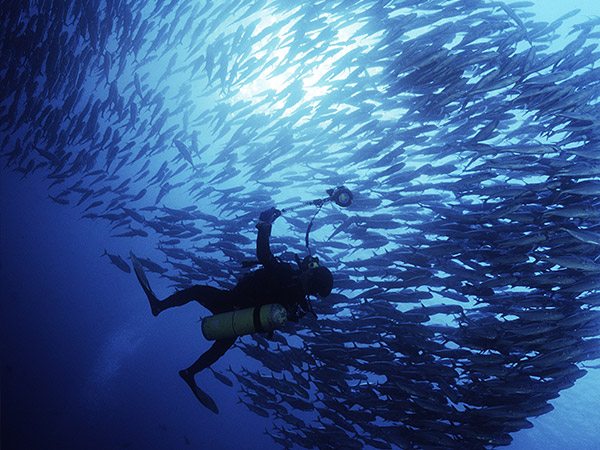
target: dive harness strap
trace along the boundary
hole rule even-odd
[[[262,326],[260,318],[260,311],[262,306],[259,306],[254,308],[253,313],[253,321],[254,327],[256,332],[261,332],[265,331],[263,327]]]

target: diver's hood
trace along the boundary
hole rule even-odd
[[[333,277],[331,272],[327,268],[320,266],[316,268],[309,269],[309,275],[308,290],[310,294],[317,295],[321,297],[325,297],[329,295],[333,287]]]

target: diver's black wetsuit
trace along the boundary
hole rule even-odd
[[[214,314],[240,309],[274,303],[278,303],[286,307],[288,319],[296,322],[309,311],[308,299],[299,277],[300,271],[293,268],[290,264],[282,262],[273,256],[270,250],[269,240],[271,231],[271,224],[259,222],[258,227],[257,248],[257,257],[259,262],[263,267],[248,274],[231,290],[223,290],[209,286],[197,285],[177,292],[160,302],[159,311],[169,308],[186,304],[195,300]],[[236,338],[218,340],[189,367],[183,371],[182,377],[191,377],[213,364],[234,344]]]

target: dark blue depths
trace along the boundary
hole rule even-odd
[[[516,431],[544,425],[543,418],[573,387],[594,379],[599,351],[600,187],[598,17],[575,12],[550,23],[537,20],[532,2],[464,1],[327,1],[321,2],[72,2],[33,1],[3,4],[0,123],[2,166],[2,444],[8,448],[484,448],[509,445]],[[200,374],[197,381],[217,399],[222,413],[217,417],[198,405],[176,374],[207,348],[196,321],[207,312],[193,304],[154,319],[130,271],[129,250],[142,257],[155,291],[163,295],[198,282],[229,289],[243,273],[242,262],[254,255],[255,222],[261,209],[322,196],[326,188],[344,184],[357,196],[348,210],[326,205],[314,221],[310,246],[335,273],[336,289],[330,299],[313,304],[319,319],[306,318],[267,339],[261,335],[243,338],[211,371]],[[314,211],[305,210],[284,215],[273,229],[273,249],[284,258],[305,253],[303,234]],[[589,424],[556,419],[585,431]]]

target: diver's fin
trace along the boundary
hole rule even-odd
[[[218,407],[212,398],[204,391],[197,386],[192,375],[191,376],[187,370],[182,370],[178,373],[190,388],[199,402],[214,413],[217,414],[219,413]]]
[[[151,291],[147,277],[146,277],[142,266],[140,262],[131,250],[130,255],[136,276],[140,284],[145,291]]]
[[[146,276],[142,266],[140,262],[131,250],[130,252],[130,256],[134,269],[135,274],[137,279],[148,298],[151,308],[152,314],[156,317],[160,311],[158,299],[150,287],[149,282]]]

